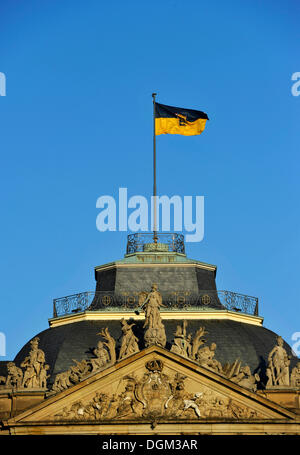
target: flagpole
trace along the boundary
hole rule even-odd
[[[153,208],[154,212],[153,237],[154,243],[157,243],[158,238],[157,235],[157,217],[156,208],[157,210],[156,203],[157,203],[156,198],[157,194],[156,177],[156,134],[155,123],[156,103],[155,98],[157,94],[156,93],[152,93],[153,103],[153,190],[154,204]]]

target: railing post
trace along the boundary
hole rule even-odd
[[[53,318],[56,318],[57,316],[56,303],[55,299],[53,299]]]

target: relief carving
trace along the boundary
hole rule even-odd
[[[109,365],[114,364],[116,360],[115,340],[111,336],[107,328],[103,329],[97,334],[103,337],[105,341],[99,341],[96,348],[93,351],[95,358],[88,359],[84,359],[79,362],[73,359],[74,365],[70,367],[67,371],[59,373],[56,375],[54,383],[52,387],[52,391],[59,392],[78,383],[90,374],[98,371]]]
[[[190,386],[185,384],[187,377],[179,372],[173,375],[163,373],[164,365],[160,359],[154,359],[145,364],[145,373],[139,378],[134,375],[128,375],[122,378],[119,384],[123,389],[120,394],[97,393],[94,398],[86,403],[79,401],[73,404],[68,408],[63,408],[61,412],[55,415],[55,420],[133,420],[150,420],[154,422],[163,419],[168,421],[189,419],[194,420],[222,417],[233,419],[253,419],[262,417],[258,412],[243,405],[232,399],[210,389],[206,386],[199,385],[197,392],[189,392]]]
[[[238,358],[233,364],[226,364],[223,370],[223,374],[229,379],[233,382],[254,392],[257,390],[257,384],[260,380],[260,376],[257,373],[253,375],[251,373],[250,367],[246,366],[242,367],[240,362]]]
[[[222,364],[215,358],[217,344],[212,342],[210,346],[203,346],[206,342],[204,338],[205,334],[207,334],[204,327],[200,327],[193,338],[191,334],[187,335],[187,322],[184,320],[182,326],[177,326],[174,336],[173,344],[170,351],[195,361],[202,367],[213,371],[240,385],[253,391],[257,391],[257,384],[260,380],[259,374],[252,375],[249,365],[242,367],[241,363],[238,359],[232,364],[226,364],[223,368]],[[190,404],[189,407],[197,408]]]
[[[222,374],[223,372],[223,368],[220,362],[215,359],[214,359],[216,347],[217,347],[216,343],[212,343],[210,347],[207,346],[200,349],[198,351],[196,355],[196,360],[198,361],[199,365],[212,370],[218,373]]]
[[[192,346],[191,342],[192,340],[191,335],[187,336],[186,331],[187,325],[187,321],[183,321],[183,323],[182,327],[178,325],[174,334],[174,337],[173,344],[170,351],[187,358],[193,358],[192,355]]]

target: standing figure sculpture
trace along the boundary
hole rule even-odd
[[[162,302],[162,297],[158,290],[158,286],[154,283],[144,302],[142,303],[141,308],[145,313],[145,322],[143,327],[145,330],[144,338],[146,347],[153,345],[157,345],[165,348],[166,342],[166,338],[165,329],[161,319],[160,312],[160,306],[165,307]]]
[[[268,359],[268,367],[266,372],[268,380],[266,387],[279,386],[289,386],[290,384],[289,372],[290,358],[287,353],[283,346],[283,340],[280,335],[277,339],[277,345],[273,348],[269,354]]]
[[[126,320],[122,317],[121,321],[123,337],[122,336],[121,346],[119,354],[119,360],[120,360],[139,351],[138,343],[138,339],[134,334],[132,330],[132,326],[136,324],[131,324],[129,325]]]
[[[21,367],[25,368],[22,386],[26,388],[46,388],[47,377],[47,370],[49,369],[49,365],[45,365],[45,355],[43,351],[38,348],[39,338],[35,337],[30,343],[32,348],[28,355],[21,364]]]

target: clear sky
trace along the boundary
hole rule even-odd
[[[126,232],[99,232],[96,228],[96,199],[103,195],[117,196],[119,187],[128,187],[128,196],[139,195],[150,196],[152,189],[152,91],[158,92],[157,102],[202,110],[208,113],[210,120],[202,136],[187,137],[170,135],[157,137],[159,195],[205,195],[205,236],[203,242],[187,244],[188,257],[218,265],[217,288],[258,296],[265,326],[280,334],[291,344],[292,333],[300,331],[299,304],[299,201],[300,97],[291,96],[292,74],[300,71],[299,47],[300,37],[300,1],[217,0],[113,1],[54,0],[32,1],[0,0],[0,71],[6,74],[7,94],[0,98],[0,140],[1,162],[0,195],[1,211],[0,262],[1,306],[0,331],[6,334],[7,355],[0,360],[11,359],[31,337],[48,327],[53,298],[95,289],[93,267],[123,257],[126,245]]]

